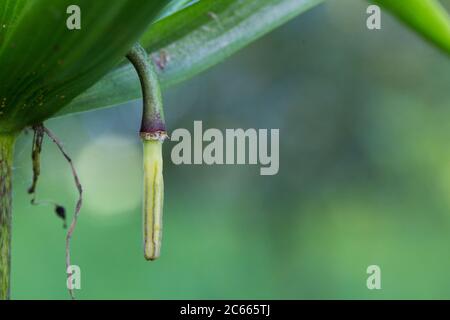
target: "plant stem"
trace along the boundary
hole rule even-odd
[[[144,169],[144,194],[143,217],[144,257],[148,260],[155,260],[160,256],[162,233],[162,224],[164,192],[163,171],[162,144],[167,137],[163,111],[162,97],[158,78],[156,74],[155,69],[145,50],[137,43],[126,56],[135,68],[140,80],[143,100],[143,110],[140,134],[143,143],[144,153],[143,157]]]
[[[10,298],[10,283],[11,261],[11,233],[12,211],[12,172],[13,152],[14,144],[16,136],[11,134],[0,134],[0,300],[5,300]]]
[[[165,135],[166,129],[163,110],[162,99],[159,81],[153,64],[144,49],[138,44],[136,44],[127,55],[127,57],[134,67],[138,75],[141,85],[143,104],[143,112],[140,132],[142,136],[148,135],[152,136],[157,134],[159,139],[159,133]]]

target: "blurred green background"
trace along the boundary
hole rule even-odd
[[[253,44],[217,67],[164,93],[168,128],[192,128],[194,120],[202,120],[204,128],[280,128],[280,170],[277,176],[259,176],[259,166],[174,166],[169,159],[173,142],[165,143],[165,219],[162,258],[154,263],[143,259],[141,232],[141,146],[139,136],[140,101],[119,107],[52,120],[46,124],[58,135],[73,158],[85,190],[84,204],[73,240],[72,259],[82,270],[82,290],[76,291],[79,299],[259,299],[450,298],[450,60],[384,12],[380,32],[366,29],[366,2],[351,0],[334,0],[310,11]],[[66,232],[50,206],[32,207],[26,190],[31,181],[31,138],[30,134],[21,136],[15,152],[12,299],[67,299],[64,251]],[[77,196],[69,167],[52,143],[47,141],[44,146],[38,197],[65,204],[71,216]],[[382,290],[368,290],[366,268],[373,264],[380,265],[382,273]],[[450,1],[442,1],[449,9]]]

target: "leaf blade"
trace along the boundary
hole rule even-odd
[[[29,125],[43,121],[60,109],[69,101],[95,83],[118,63],[133,44],[147,28],[167,0],[143,1],[130,0],[125,1],[87,0],[5,0],[0,3],[0,16],[4,16],[4,25],[8,22],[7,28],[2,28],[0,36],[0,95],[2,102],[0,113],[0,132],[18,131]],[[82,10],[82,30],[71,31],[66,26],[67,15],[66,10],[69,5],[78,5]]]
[[[299,14],[304,12],[323,2],[323,0],[247,0],[243,1],[217,0],[202,0],[167,18],[155,23],[144,35],[142,39],[143,46],[148,50],[159,68],[157,69],[162,87],[166,88],[197,74],[216,64],[251,42]],[[56,115],[57,116],[115,105],[141,97],[138,80],[132,67],[127,64],[119,67],[112,71],[98,83],[78,97]],[[163,52],[168,61],[162,66]],[[228,32],[222,32],[224,28]],[[169,42],[174,39],[173,43]]]

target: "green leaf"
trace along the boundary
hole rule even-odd
[[[200,0],[171,0],[164,8],[158,16],[156,20],[160,20],[173,14],[181,10],[186,7],[192,3],[199,1]]]
[[[22,130],[25,126],[40,122],[51,116],[75,97],[91,86],[115,66],[145,31],[168,0],[124,0],[118,1],[96,0],[0,0],[0,133]],[[66,20],[71,15],[66,12],[69,5],[78,5],[81,10],[81,30],[69,30],[66,25]]]
[[[445,52],[450,55],[450,18],[444,7],[436,0],[373,0],[373,2],[378,4],[392,12],[396,16],[428,40],[435,44]]]
[[[284,23],[290,19],[322,2],[322,0],[202,0],[153,24],[141,39],[142,44],[151,55],[156,64],[162,87],[166,88],[174,84],[187,79],[216,64],[256,39]],[[134,70],[128,63],[117,68],[59,112],[58,115],[80,112],[115,105],[139,98],[141,94],[138,78]]]

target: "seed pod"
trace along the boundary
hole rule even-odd
[[[147,260],[155,260],[160,256],[161,242],[162,238],[164,189],[162,147],[163,141],[159,139],[149,139],[143,138],[144,168],[144,190],[143,213],[144,255]]]

